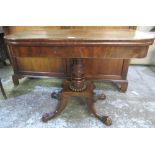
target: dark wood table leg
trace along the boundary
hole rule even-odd
[[[54,112],[46,113],[42,116],[42,121],[45,122],[49,121],[50,120],[55,117],[62,112],[65,108],[66,107],[69,96],[64,96],[60,91],[60,94],[58,94],[58,102],[59,102],[57,106],[55,111]]]
[[[93,115],[105,124],[105,125],[110,126],[112,123],[111,117],[110,119],[109,116],[104,116],[97,113],[94,104],[95,106],[95,102],[93,97],[88,97],[86,100],[88,101],[86,102],[88,107],[88,109],[91,113],[95,114]]]
[[[12,77],[12,78],[14,85],[14,86],[18,86],[19,84],[19,76],[14,74]]]
[[[59,101],[59,103],[55,111],[53,112],[47,113],[43,115],[42,120],[43,122],[47,122],[49,120],[53,118],[59,114],[63,111],[67,104],[68,99],[70,96],[74,96],[85,97],[86,99],[88,108],[91,113],[92,113],[100,120],[106,125],[108,125],[108,126],[112,124],[112,120],[107,116],[98,115],[94,107],[95,100],[94,99],[94,94],[93,90],[95,89],[95,85],[91,82],[85,81],[84,70],[82,59],[76,58],[78,59],[73,59],[73,65],[71,75],[71,80],[69,81],[65,81],[64,80],[62,92],[58,93],[53,92],[51,95],[52,98],[60,100]],[[98,96],[95,98],[104,100],[107,97],[103,94]]]
[[[0,86],[2,94],[5,99],[7,99],[7,97],[2,84],[1,79],[0,80]]]
[[[128,81],[126,80],[123,81],[125,82],[118,82],[114,83],[120,91],[121,92],[125,93],[127,91],[128,85]]]

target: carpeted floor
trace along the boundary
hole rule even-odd
[[[70,98],[68,105],[61,115],[60,115],[47,123],[42,123],[41,118],[42,114],[49,111],[54,110],[57,104],[57,100],[51,99],[50,95],[52,91],[58,91],[62,88],[60,86],[62,81],[55,79],[29,79],[25,78],[20,80],[20,84],[18,87],[14,87],[11,79],[12,71],[11,67],[7,66],[0,70],[0,75],[3,79],[2,81],[8,97],[8,99],[4,100],[0,92],[0,127],[11,128],[53,128],[57,127],[66,128],[103,128],[107,127],[103,124],[87,111],[84,100],[79,98]],[[96,106],[98,113],[108,115],[112,118],[113,124],[109,127],[112,128],[154,128],[155,126],[155,67],[151,66],[150,67],[144,66],[130,66],[129,71],[128,77],[129,83],[128,91],[124,93],[119,92],[117,88],[112,83],[96,82],[95,83],[97,87],[96,92],[100,93],[104,92],[107,96],[107,99],[104,101],[97,101]]]

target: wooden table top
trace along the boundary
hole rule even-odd
[[[82,41],[86,40],[87,41],[129,41],[136,41],[151,40],[155,38],[155,36],[154,35],[150,33],[137,31],[133,30],[102,30],[100,29],[94,30],[88,29],[90,30],[78,29],[66,29],[62,30],[32,30],[24,31],[20,32],[5,36],[5,39],[11,41],[22,41],[20,40],[27,41],[37,41],[35,40],[43,41],[47,41],[51,40],[60,41]]]

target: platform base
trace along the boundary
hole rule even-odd
[[[95,87],[93,83],[94,82],[87,82],[87,87],[84,91],[80,92],[74,92],[68,88],[70,83],[69,81],[64,81],[63,86],[63,87],[62,91],[57,94],[58,93],[52,93],[52,95],[51,96],[56,99],[58,99],[59,102],[57,106],[55,111],[53,112],[47,113],[43,115],[42,120],[43,122],[47,122],[51,119],[55,117],[62,112],[65,108],[67,104],[69,97],[72,96],[84,97],[86,98],[86,102],[89,112],[94,114],[94,116],[104,123],[104,124],[108,126],[112,124],[112,120],[107,116],[103,116],[99,114],[97,114],[94,104],[95,104],[95,99],[93,98],[99,99],[103,99],[103,101],[106,97],[105,95],[101,95],[96,97],[95,98],[94,93],[93,91]]]

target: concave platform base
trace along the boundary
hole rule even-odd
[[[110,126],[112,124],[112,120],[107,116],[103,116],[99,114],[97,114],[94,104],[95,104],[94,93],[93,91],[95,87],[93,83],[94,82],[86,82],[87,87],[84,91],[80,92],[76,92],[72,91],[69,87],[70,83],[70,81],[64,81],[63,85],[63,89],[58,94],[56,93],[52,93],[52,97],[56,99],[57,98],[59,102],[57,106],[55,111],[53,112],[47,113],[43,115],[42,120],[43,122],[47,122],[51,119],[55,117],[62,112],[65,108],[67,104],[68,100],[70,96],[74,96],[85,97],[86,99],[86,103],[89,111],[94,114],[94,116],[104,123],[105,125]],[[96,97],[98,99],[105,99],[106,97],[105,95],[101,95]]]

